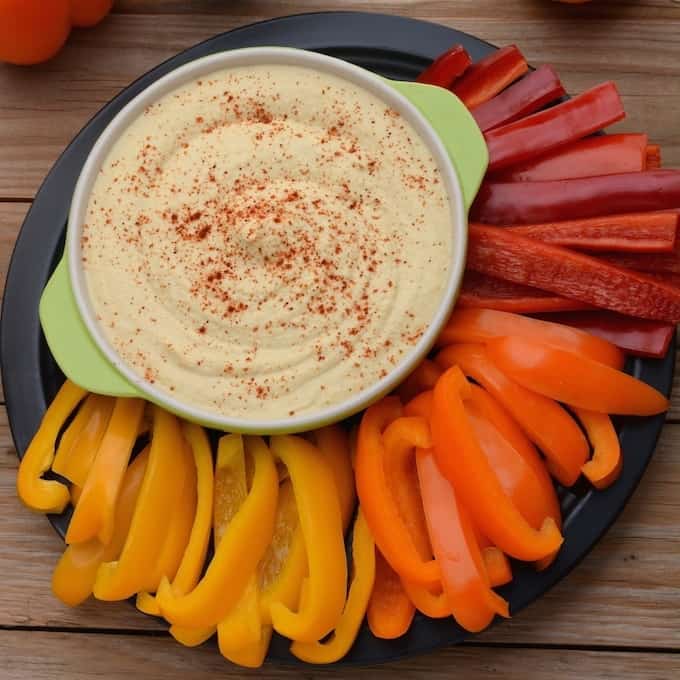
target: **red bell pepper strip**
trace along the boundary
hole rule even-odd
[[[671,213],[637,213],[633,214],[584,219],[535,225],[510,227],[514,232],[542,242],[581,250],[650,253],[674,251],[678,221],[678,216]]]
[[[569,326],[583,330],[590,334],[603,338],[616,345],[626,352],[638,356],[657,358],[664,357],[675,334],[675,325],[629,317],[611,312],[599,311],[587,312],[575,312],[543,315],[544,320],[554,321],[558,324]]]
[[[654,388],[632,376],[577,354],[553,347],[532,339],[515,336],[510,336],[490,341],[487,346],[489,358],[508,376],[528,389],[573,407],[609,414],[646,416],[661,413],[668,409],[668,400]]]
[[[492,309],[502,311],[518,313],[533,313],[567,311],[576,311],[590,308],[588,304],[551,294],[545,291],[492,277],[472,271],[468,269],[464,275],[462,286],[456,305],[462,308]]]
[[[437,57],[417,78],[417,82],[422,83],[439,86],[445,88],[450,88],[454,81],[462,75],[471,64],[471,60],[469,55],[465,49],[460,45],[456,45],[451,48]]]
[[[564,486],[572,486],[579,477],[582,465],[586,462],[589,452],[588,444],[581,430],[566,411],[556,402],[526,389],[509,378],[492,363],[482,345],[454,344],[441,351],[435,359],[443,367],[459,365],[462,371],[484,387],[510,414],[531,441],[535,443],[546,457],[548,469]]]
[[[522,118],[539,110],[549,103],[561,98],[566,92],[557,74],[551,66],[545,65],[529,73],[520,80],[488,101],[474,109],[472,114],[481,130],[485,132],[497,127]]]
[[[536,182],[515,182],[491,181],[483,183],[473,206],[471,218],[482,223],[507,225],[540,223],[626,213],[663,210],[680,208],[680,170],[654,170],[641,173],[626,173],[603,176]]]
[[[443,346],[453,343],[485,343],[495,338],[514,335],[536,339],[556,347],[574,351],[618,369],[623,368],[624,358],[623,353],[614,344],[577,329],[568,328],[559,324],[509,313],[490,310],[455,310],[437,339],[437,346]]]
[[[465,73],[453,86],[452,90],[470,110],[474,109],[492,98],[528,71],[528,66],[522,54],[514,44],[496,51],[469,67]]]
[[[507,229],[477,225],[470,225],[467,266],[475,271],[543,289],[590,304],[633,316],[677,323],[680,319],[680,290],[633,271],[614,266],[600,259],[553,245],[538,242]]]
[[[398,388],[398,394],[401,400],[405,403],[409,401],[417,395],[422,392],[433,389],[436,382],[443,372],[437,364],[430,360],[424,359],[418,366],[406,379]]]
[[[470,513],[472,519],[481,532],[505,553],[518,559],[531,561],[543,558],[555,552],[564,540],[552,517],[546,517],[539,530],[532,528],[505,492],[494,470],[482,452],[465,410],[463,403],[469,398],[471,386],[457,365],[445,372],[435,386],[431,424],[434,453],[441,472],[452,485],[456,496]],[[436,542],[431,530],[430,535],[435,554],[442,570],[442,581],[446,590],[446,569],[439,558]],[[428,525],[431,529],[431,521],[424,487],[421,480],[421,489]]]
[[[453,487],[441,472],[431,450],[419,450],[417,454],[417,466],[431,541],[437,559],[441,566],[443,585],[453,616],[462,627],[471,632],[478,632],[488,626],[496,614],[509,618],[508,603],[491,589],[479,547],[468,515]]]
[[[613,265],[659,276],[669,274],[680,275],[680,239],[677,240],[673,251],[666,253],[609,253],[600,255],[602,259]],[[677,285],[677,280],[671,277],[667,280],[673,285]],[[669,214],[677,218],[680,212],[676,213],[660,213],[663,214]]]
[[[493,172],[543,155],[589,135],[624,118],[626,113],[616,87],[612,81],[594,87],[579,95],[562,103],[485,133],[485,137],[489,153],[489,171]]]
[[[631,172],[640,172],[647,169],[647,135],[634,133],[604,135],[585,138],[523,163],[518,164],[494,175],[494,179],[500,181],[546,181],[607,175]]]
[[[582,472],[597,489],[604,489],[611,485],[619,477],[622,467],[621,445],[618,436],[608,415],[581,409],[573,409],[576,415],[586,431],[593,448],[592,459],[583,465]]]
[[[655,170],[661,168],[661,147],[657,144],[649,144],[646,148],[646,157],[645,170]]]

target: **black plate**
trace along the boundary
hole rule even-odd
[[[16,449],[21,457],[63,378],[47,348],[39,326],[38,305],[42,290],[61,255],[69,204],[78,175],[92,145],[109,121],[128,101],[155,80],[184,63],[201,56],[228,49],[264,45],[292,46],[320,51],[396,79],[412,80],[433,58],[456,42],[462,44],[476,61],[496,48],[472,36],[435,24],[388,15],[333,12],[286,17],[251,25],[214,37],[174,57],[138,79],[96,114],[66,149],[44,181],[25,220],[13,254],[5,290],[0,337],[1,368],[10,425]],[[584,483],[560,494],[564,520],[565,542],[555,563],[539,575],[528,565],[513,564],[514,580],[500,591],[509,601],[513,615],[546,592],[581,560],[614,521],[635,488],[653,452],[664,420],[663,415],[651,418],[626,420],[619,427],[625,461],[621,478],[605,492],[595,492]],[[369,664],[423,652],[462,641],[467,634],[450,619],[434,620],[417,615],[408,633],[398,640],[387,641],[374,638],[365,624],[345,662]],[[671,389],[675,350],[674,344],[664,360],[630,360],[628,370],[668,395]],[[294,662],[285,639],[274,635],[268,658],[281,662]],[[68,520],[63,516],[48,517],[62,537]]]

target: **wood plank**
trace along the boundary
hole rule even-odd
[[[676,492],[680,481],[680,462],[676,453],[680,445],[680,425],[670,425],[665,428],[660,445],[638,490],[621,517],[603,540],[575,571],[546,596],[510,621],[502,623],[478,638],[482,642],[529,644],[627,645],[642,648],[680,648],[680,572],[677,568],[677,556],[680,550],[680,498]],[[50,593],[50,574],[63,545],[46,520],[22,507],[15,494],[16,457],[11,444],[5,413],[0,411],[0,534],[3,538],[3,549],[0,553],[0,572],[3,576],[3,587],[0,591],[0,626],[90,627],[112,629],[162,630],[157,622],[134,611],[129,605],[90,602],[76,609],[64,607]]]
[[[211,680],[216,677],[240,678],[250,674],[222,659],[214,647],[207,646],[191,649],[183,648],[167,638],[118,635],[112,636],[39,632],[28,634],[15,631],[0,631],[0,654],[3,660],[3,677],[7,680],[89,680],[98,676],[112,680],[143,676],[147,680]],[[359,680],[379,679],[392,677],[411,678],[424,677],[443,680],[450,678],[453,668],[458,676],[470,680],[489,680],[501,677],[505,680],[573,680],[607,678],[634,678],[644,680],[674,677],[680,669],[680,656],[668,653],[602,652],[574,650],[548,650],[471,647],[464,645],[436,653],[370,668],[352,667],[278,667],[269,664],[257,671],[257,677],[266,680],[301,677],[311,680],[342,676],[346,673]]]
[[[10,260],[15,241],[24,218],[30,205],[26,203],[0,203],[0,299],[3,293]]]
[[[75,31],[64,50],[52,62],[28,69],[0,65],[0,121],[0,196],[31,198],[57,155],[97,109],[140,74],[177,52],[216,33],[269,16],[257,3],[221,3],[222,13],[219,17],[203,14],[169,14],[160,18],[143,14],[114,14],[93,30]],[[655,141],[662,144],[666,165],[680,165],[680,139],[674,131],[680,103],[680,79],[676,76],[680,53],[680,15],[665,14],[669,3],[644,4],[651,16],[644,21],[633,5],[624,4],[613,32],[609,20],[595,18],[585,21],[563,14],[574,9],[554,8],[554,17],[536,3],[485,3],[467,2],[454,12],[449,2],[423,3],[405,2],[390,10],[446,23],[499,44],[518,42],[532,63],[553,62],[571,91],[578,91],[604,79],[615,78],[625,100],[629,118],[619,129],[647,131]],[[313,6],[308,2],[270,3],[264,5],[277,13],[303,11]],[[367,8],[369,3],[342,3],[343,8]],[[217,3],[204,4],[211,11],[219,11]],[[322,3],[323,8],[339,7],[338,3]],[[162,39],[149,40],[161,31]],[[371,9],[380,9],[381,5],[370,4]]]

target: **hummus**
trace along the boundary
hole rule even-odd
[[[100,171],[90,195],[82,238],[82,262],[91,305],[111,346],[137,374],[180,401],[223,416],[259,420],[306,414],[342,402],[386,376],[417,343],[435,315],[445,290],[453,249],[452,213],[440,171],[430,151],[407,121],[373,94],[338,77],[297,66],[265,65],[217,71],[177,89],[147,108],[115,143]]]

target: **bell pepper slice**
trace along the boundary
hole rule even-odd
[[[585,138],[526,162],[518,164],[497,174],[494,178],[501,181],[544,181],[599,176],[631,172],[640,172],[646,169],[647,134],[625,133],[623,134],[610,134]]]
[[[469,67],[461,78],[454,83],[452,90],[468,108],[472,110],[489,100],[527,72],[528,66],[522,54],[514,44],[497,50]]]
[[[539,242],[507,229],[472,224],[469,228],[469,240],[467,266],[475,271],[565,295],[583,302],[633,316],[672,322],[680,322],[680,290],[647,276],[609,264],[601,259],[549,244]]]
[[[56,439],[66,420],[86,395],[86,391],[67,380],[62,386],[47,410],[34,437],[21,460],[17,474],[17,493],[22,502],[30,509],[46,513],[61,513],[69,501],[69,489],[63,484],[55,480],[42,479],[42,474],[48,470],[53,463]]]
[[[634,172],[602,176],[535,182],[518,182],[488,181],[483,183],[472,208],[471,219],[487,224],[513,225],[518,224],[533,224],[602,216],[618,213],[630,213],[680,208],[680,170],[653,170],[640,173]]]
[[[153,406],[153,431],[150,448],[148,465],[125,544],[118,560],[103,562],[99,567],[93,590],[95,598],[107,601],[125,599],[142,590],[153,591],[158,584],[153,582],[154,568],[163,546],[168,518],[184,486],[186,470],[185,445],[177,418],[158,407]],[[115,426],[117,405],[114,411],[108,431]],[[78,505],[78,509],[85,507],[84,497]],[[100,460],[103,447],[95,460]],[[138,432],[136,421],[133,433]]]
[[[500,311],[463,309],[454,311],[437,340],[439,346],[455,343],[485,343],[496,338],[513,335],[535,339],[552,346],[576,352],[596,361],[618,369],[622,368],[624,363],[624,355],[615,345],[578,329],[569,328],[559,324]]]
[[[162,579],[157,592],[157,599],[164,617],[173,624],[184,627],[202,628],[218,625],[237,603],[271,540],[274,529],[278,492],[278,477],[275,463],[271,452],[260,437],[245,437],[244,442],[246,453],[252,458],[254,465],[253,477],[250,491],[228,524],[221,539],[217,535],[215,553],[204,575],[193,590],[184,595],[176,596],[166,578]],[[215,508],[221,507],[219,490],[215,490]]]
[[[546,517],[537,531],[524,518],[516,506],[506,494],[498,477],[481,450],[464,408],[463,401],[469,400],[470,386],[458,366],[446,370],[434,389],[432,420],[432,434],[435,456],[442,472],[454,487],[456,495],[469,512],[482,533],[504,552],[512,557],[528,561],[537,560],[555,552],[563,541],[560,531],[551,517]],[[421,478],[421,494],[424,491]],[[434,538],[429,534],[434,547]]]
[[[430,537],[436,558],[441,566],[443,588],[447,595],[451,611],[457,622],[468,631],[477,632],[488,626],[496,613],[507,618],[509,614],[507,602],[491,589],[471,523],[453,487],[443,475],[437,464],[433,450],[418,450],[416,456],[418,472]],[[435,390],[435,411],[433,417],[437,418],[437,394]],[[447,373],[441,379],[446,385]]]
[[[116,505],[113,536],[107,547],[95,539],[79,544],[68,545],[54,569],[52,577],[52,591],[59,600],[68,605],[74,607],[86,600],[92,593],[99,563],[118,558],[124,546],[148,462],[149,449],[148,445],[131,463],[126,471]]]
[[[114,398],[90,393],[86,398],[72,422],[62,436],[52,465],[52,470],[70,481],[75,486],[82,490],[109,421],[115,402]]]
[[[508,558],[500,549],[493,545],[485,546],[480,545],[484,566],[488,576],[490,586],[495,587],[499,587],[512,581],[512,569]]]
[[[104,544],[108,544],[112,536],[115,506],[121,483],[134,446],[146,403],[140,399],[117,398],[111,416],[69,524],[65,539],[68,544],[79,543],[95,538]]]
[[[400,576],[410,581],[428,586],[436,585],[440,580],[439,568],[435,560],[423,560],[418,553],[389,486],[384,466],[385,453],[381,433],[389,423],[401,416],[401,407],[397,397],[389,397],[368,408],[363,415],[359,429],[355,466],[357,491],[364,514],[381,553]]]
[[[675,325],[666,323],[632,318],[611,312],[599,311],[585,312],[559,313],[545,318],[556,323],[580,329],[588,333],[602,338],[616,345],[627,353],[644,357],[661,358],[665,356],[675,333]]]
[[[428,359],[424,359],[399,387],[397,391],[399,398],[405,403],[409,401],[422,392],[433,389],[442,372],[441,368],[434,362]]]
[[[375,544],[369,528],[359,508],[354,525],[352,544],[352,555],[353,575],[346,602],[341,616],[329,640],[322,642],[293,642],[290,649],[292,654],[302,660],[310,663],[325,664],[337,661],[346,655],[356,638],[367,609],[375,578]]]
[[[664,253],[610,253],[598,254],[599,258],[605,262],[620,267],[627,268],[646,273],[659,276],[661,281],[666,280],[677,288],[680,271],[680,240],[676,240],[675,246],[672,252]],[[669,214],[677,218],[680,212],[662,213]]]
[[[243,648],[255,645],[260,641],[262,630],[259,607],[259,591],[257,583],[257,576],[254,572],[250,577],[241,596],[235,606],[217,626],[218,645],[221,653],[227,659],[232,660],[233,655]]]
[[[661,168],[661,147],[657,144],[648,144],[646,148],[645,159],[645,170],[653,170]]]
[[[520,120],[496,128],[485,133],[485,138],[489,153],[489,171],[493,172],[540,156],[582,138],[623,119],[625,115],[624,107],[615,84],[611,81],[596,86],[564,102],[533,114]]]
[[[646,253],[674,251],[678,221],[678,215],[670,213],[635,213],[627,215],[617,215],[535,225],[510,227],[513,232],[546,243],[583,250],[593,251]]]
[[[592,308],[588,304],[556,295],[536,288],[519,284],[483,274],[468,269],[464,274],[462,285],[456,304],[457,308],[488,309],[521,314],[526,313],[533,313],[569,311],[588,309]]]
[[[488,345],[488,357],[509,377],[528,389],[574,407],[604,413],[627,415],[654,415],[668,410],[669,402],[662,394],[649,385],[623,372],[582,356],[529,339],[515,336],[492,340]]]
[[[453,344],[442,350],[436,359],[440,366],[447,368],[458,364],[463,372],[484,387],[507,410],[531,441],[535,443],[547,458],[549,471],[565,486],[572,486],[578,478],[582,467],[589,455],[588,443],[579,427],[562,407],[554,401],[528,390],[512,380],[492,363],[483,345]]]
[[[346,433],[339,425],[330,425],[311,432],[312,441],[330,464],[332,473],[336,484],[338,496],[340,502],[343,531],[346,531],[353,516],[356,502],[356,493],[348,438]]]
[[[471,58],[465,49],[460,45],[455,45],[437,57],[417,78],[417,82],[434,85],[448,89],[466,70],[471,65]]]
[[[518,120],[541,109],[547,104],[561,98],[565,94],[565,90],[555,70],[550,66],[544,65],[526,75],[518,81],[485,103],[475,108],[472,114],[482,132],[486,132],[495,128]]]
[[[382,639],[395,639],[402,636],[408,631],[415,613],[415,607],[406,592],[399,576],[392,568],[376,547],[375,554],[375,574],[374,583],[367,610],[367,621],[372,634],[376,637]]]
[[[593,448],[592,459],[585,463],[582,469],[583,473],[594,486],[599,489],[607,488],[619,477],[623,463],[619,438],[608,415],[576,408],[574,412],[586,431]]]
[[[260,636],[257,642],[235,649],[226,650],[220,645],[220,649],[224,656],[237,665],[248,668],[258,668],[262,666],[269,646],[273,630],[271,626],[263,626]]]
[[[340,504],[331,467],[315,447],[300,437],[283,435],[271,437],[270,444],[274,456],[287,466],[296,498],[300,525],[304,536],[308,562],[308,601],[302,604],[296,613],[280,601],[272,602],[270,610],[273,627],[279,633],[294,640],[305,642],[317,641],[333,630],[341,615],[345,601],[347,582],[347,570]]]

